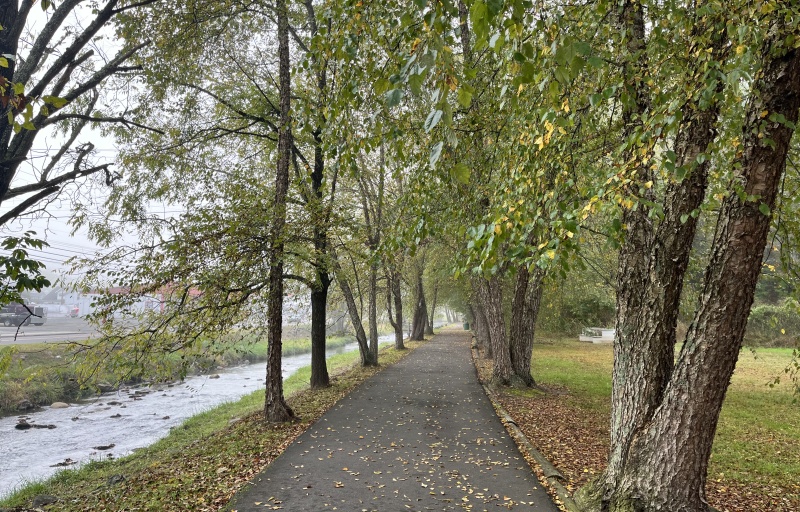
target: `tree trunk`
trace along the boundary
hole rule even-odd
[[[400,350],[405,350],[404,341],[402,304],[401,287],[401,281],[400,274],[394,268],[390,268],[387,272],[387,310],[390,322],[394,330],[395,336],[395,349]],[[395,317],[392,313],[392,303],[394,303]]]
[[[377,314],[377,262],[373,262],[370,266],[369,287],[368,321],[369,325],[369,347],[372,358],[377,365],[378,359],[378,337]]]
[[[479,295],[483,312],[485,316],[493,358],[493,365],[492,380],[493,384],[506,386],[511,385],[514,375],[513,369],[511,364],[509,348],[503,311],[502,284],[498,276],[494,275],[489,279],[479,278]]]
[[[515,375],[524,386],[535,387],[536,383],[531,372],[531,361],[536,322],[542,295],[542,283],[546,272],[537,266],[532,275],[523,264],[518,271],[514,297],[512,303],[512,313],[509,334],[510,354],[512,367]]]
[[[423,341],[428,320],[427,319],[427,310],[422,277],[422,272],[418,272],[417,280],[416,301],[416,306],[413,317],[412,326],[411,339],[415,341]]]
[[[336,278],[346,302],[348,312],[355,334],[358,345],[361,358],[361,365],[364,367],[377,365],[377,361],[373,357],[368,345],[367,337],[363,327],[349,282],[340,273],[338,268]]]
[[[618,338],[615,343],[615,381],[620,384],[614,387],[614,398],[612,402],[612,445],[606,477],[611,488],[618,479],[634,434],[650,421],[673,371],[675,335],[683,282],[699,218],[691,213],[702,204],[705,193],[710,159],[697,165],[697,156],[705,152],[716,135],[715,127],[720,107],[714,102],[703,106],[689,100],[683,108],[683,120],[675,141],[676,164],[687,171],[683,181],[671,181],[665,194],[664,217],[655,234],[647,221],[641,220],[636,230],[645,232],[626,241],[620,256],[620,268],[636,269],[620,273],[618,288],[625,287],[620,296],[626,305],[618,310]],[[712,60],[721,59],[725,30],[723,26],[712,30]],[[717,93],[721,92],[722,82],[717,76],[711,75],[717,82],[709,87]],[[707,70],[700,68],[698,82],[705,82]],[[704,24],[699,24],[695,30],[709,30]]]
[[[476,335],[479,345],[483,352],[484,359],[493,359],[492,349],[487,320],[480,298],[477,293],[475,299],[472,304],[472,308],[475,325],[473,329]]]
[[[585,499],[596,510],[623,511],[703,511],[708,509],[705,498],[707,467],[722,403],[739,354],[760,268],[771,218],[760,210],[765,204],[771,211],[775,204],[793,130],[782,124],[762,121],[763,112],[784,116],[791,124],[796,123],[800,106],[800,53],[796,48],[777,58],[784,33],[777,29],[761,53],[766,62],[753,87],[741,138],[743,150],[735,166],[735,187],[742,190],[741,196],[734,191],[725,199],[719,214],[716,233],[697,310],[674,369],[648,421],[634,429],[622,461],[611,460],[617,466],[607,474],[602,487],[583,491],[578,500]],[[615,404],[614,414],[629,418],[641,414],[634,404]],[[618,379],[653,373],[647,366],[629,367],[628,373],[618,376],[615,368],[615,389],[619,384]],[[662,318],[655,314],[644,319],[647,324],[658,322]],[[672,197],[676,204],[684,198]],[[659,332],[654,325],[650,332]]]
[[[328,278],[317,290],[312,289],[311,294],[311,370],[310,385],[312,389],[316,389],[328,387],[330,383],[326,359],[326,324],[327,298],[330,282]]]
[[[430,314],[427,319],[427,325],[425,330],[425,334],[430,335],[434,334],[433,328],[434,316],[436,307],[438,291],[438,284],[434,284],[432,302],[430,312]]]
[[[323,126],[325,122],[324,110],[327,88],[327,63],[320,63],[316,52],[310,52],[312,64],[316,70],[318,95],[317,102],[319,121],[313,132],[314,164],[311,176],[311,193],[307,200],[307,204],[312,213],[313,223],[314,266],[316,274],[316,288],[312,288],[311,295],[312,320],[311,331],[311,371],[310,384],[312,389],[327,387],[331,384],[327,368],[326,349],[327,297],[331,282],[328,263],[328,230],[330,222],[330,203],[326,209],[323,203],[323,185],[325,174],[325,165],[322,135]],[[318,35],[318,26],[312,0],[304,0],[307,21],[312,37]],[[331,202],[336,184],[336,173],[331,184]]]
[[[278,141],[278,159],[276,176],[274,209],[270,237],[272,245],[269,258],[268,331],[268,360],[266,376],[265,410],[265,420],[269,422],[283,422],[295,419],[295,415],[284,399],[283,392],[282,363],[282,323],[284,247],[286,216],[286,200],[289,178],[289,166],[291,154],[290,83],[290,70],[288,32],[288,14],[285,0],[277,0],[276,9],[278,27],[280,114]]]

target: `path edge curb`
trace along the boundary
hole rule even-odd
[[[556,467],[532,444],[500,402],[496,400],[491,389],[480,380],[480,376],[476,375],[487,397],[492,404],[501,422],[509,432],[520,450],[522,451],[537,463],[545,476],[546,484],[556,492],[564,508],[569,512],[584,512],[573,500],[569,491],[560,481],[566,479]],[[479,372],[475,363],[479,355],[474,347],[470,349],[476,374]]]

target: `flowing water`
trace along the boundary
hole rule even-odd
[[[55,466],[68,461],[73,468],[87,461],[129,455],[133,450],[147,446],[167,435],[169,431],[190,417],[226,402],[234,401],[247,394],[263,388],[265,375],[265,362],[219,371],[219,378],[204,376],[191,377],[182,382],[171,385],[162,384],[104,394],[96,399],[62,409],[47,408],[25,415],[31,425],[55,425],[52,429],[45,428],[15,429],[19,416],[0,418],[0,497],[33,480],[40,480],[50,476],[64,466]],[[310,353],[282,358],[282,368],[284,379],[310,363]],[[356,350],[358,344],[352,343],[335,350],[329,350],[328,355]],[[391,341],[394,336],[380,336],[380,342]]]

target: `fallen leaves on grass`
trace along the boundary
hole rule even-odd
[[[522,394],[506,389],[495,390],[494,397],[506,410],[533,445],[564,474],[567,480],[564,486],[572,492],[605,469],[609,448],[609,418],[607,414],[579,407],[572,402],[568,389],[544,386],[545,393],[528,393]],[[789,488],[772,486],[749,486],[721,478],[709,480],[706,486],[707,498],[710,504],[721,512],[800,512],[800,484]],[[474,359],[482,382],[489,382],[491,375],[491,361],[479,358]],[[534,468],[541,481],[543,476],[534,463]]]

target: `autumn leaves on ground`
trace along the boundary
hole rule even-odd
[[[787,349],[744,349],[726,398],[710,462],[707,493],[710,504],[722,512],[764,511],[785,512],[800,511],[800,484],[797,479],[800,467],[800,412],[789,384],[769,386],[782,372],[791,355]],[[533,374],[548,393],[505,389],[495,395],[529,439],[568,479],[567,488],[573,491],[604,468],[608,456],[611,377],[613,350],[611,345],[596,345],[543,337],[534,347]],[[491,373],[491,362],[481,358],[479,362],[481,377],[485,380]]]

